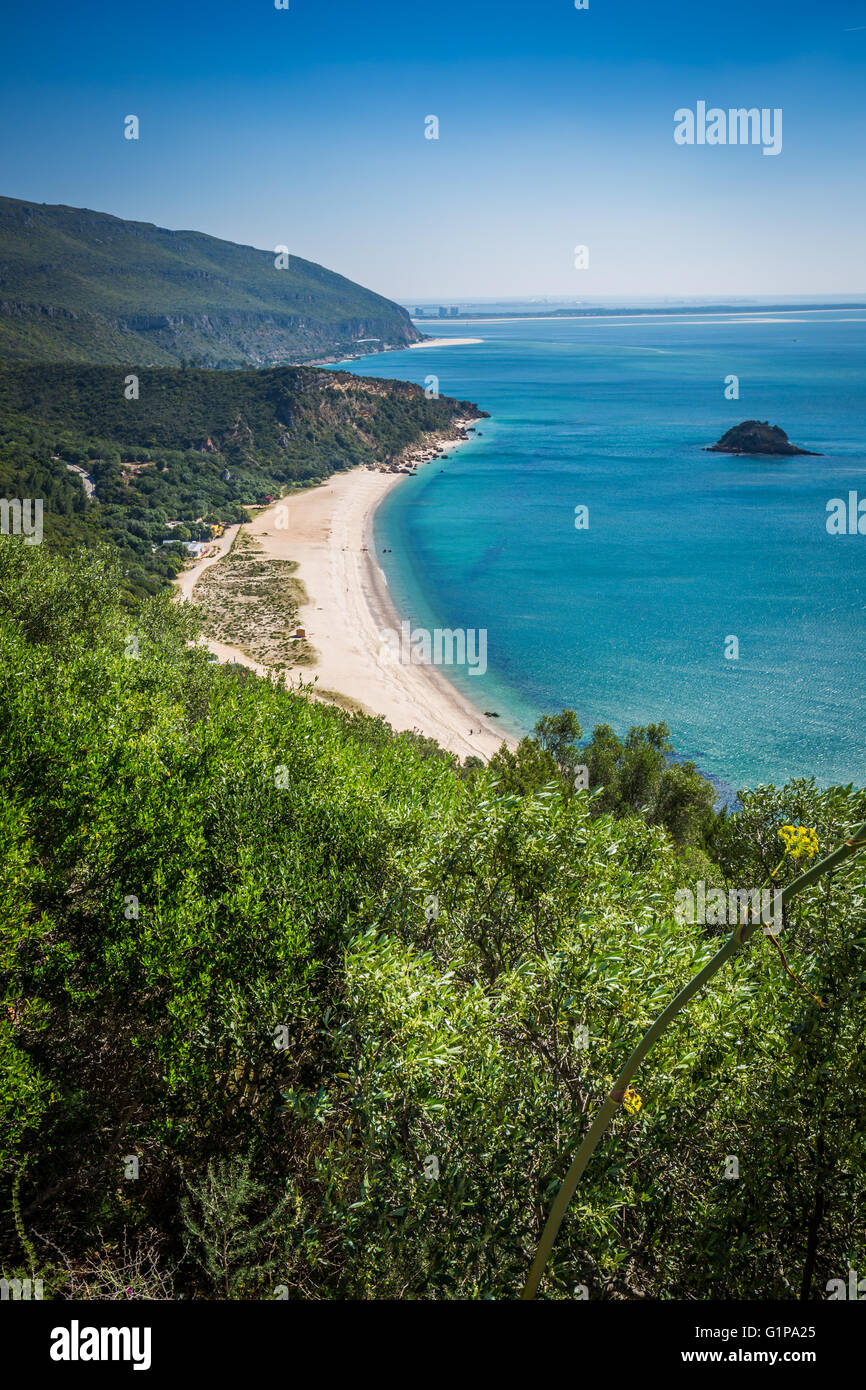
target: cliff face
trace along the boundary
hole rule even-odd
[[[771,426],[766,422],[752,420],[743,422],[727,431],[715,445],[709,447],[707,451],[748,454],[781,455],[809,455],[815,453],[791,444],[785,431],[777,426]]]
[[[209,367],[272,366],[406,346],[421,339],[404,308],[314,263],[289,254],[286,268],[277,268],[275,254],[193,232],[176,232],[91,211],[0,198],[0,356],[13,360],[86,361],[134,366],[173,365],[188,359]]]

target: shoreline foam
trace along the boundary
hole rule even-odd
[[[476,345],[484,342],[483,338],[463,337],[457,337],[449,338],[431,338],[409,345],[408,350],[416,350],[428,348],[435,348],[446,346]]]

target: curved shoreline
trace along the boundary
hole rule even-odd
[[[490,723],[436,665],[392,663],[383,647],[383,631],[400,631],[401,619],[376,556],[373,535],[375,513],[383,499],[406,475],[361,467],[333,476],[323,484],[283,498],[258,514],[244,530],[258,541],[265,555],[297,563],[296,577],[303,582],[309,599],[300,609],[298,621],[319,658],[313,667],[293,667],[286,678],[294,685],[317,683],[323,692],[336,692],[370,714],[382,715],[396,731],[417,730],[462,759],[471,755],[486,760],[504,743],[514,747],[516,740]],[[237,649],[212,640],[206,644],[222,660],[235,660],[265,675],[267,670]],[[183,596],[189,599],[205,563],[184,570]],[[440,447],[456,446],[457,441],[446,441]]]
[[[517,740],[485,719],[474,703],[449,680],[440,667],[430,664],[402,668],[415,673],[430,687],[429,695],[434,697],[433,708],[423,712],[430,723],[416,726],[423,732],[434,738],[443,746],[463,757],[472,754],[487,759],[504,743],[515,748]],[[404,619],[397,609],[383,569],[375,557],[375,516],[385,497],[392,489],[387,489],[367,511],[365,523],[365,542],[367,546],[365,597],[371,615],[379,631],[387,630],[398,631]],[[458,715],[475,732],[464,738],[457,728],[451,727],[458,721]],[[435,724],[440,732],[431,732]]]

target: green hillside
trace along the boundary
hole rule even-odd
[[[85,361],[134,365],[175,365],[184,360],[211,367],[266,366],[357,354],[357,339],[380,339],[381,345],[404,346],[421,338],[403,308],[316,264],[291,255],[287,269],[276,269],[274,252],[235,244],[194,231],[173,231],[85,209],[34,203],[0,197],[0,358],[31,361]],[[363,351],[377,351],[376,343],[367,343]]]
[[[245,506],[362,463],[387,463],[429,431],[448,433],[456,418],[480,414],[473,405],[444,397],[428,400],[421,388],[409,383],[376,380],[310,367],[222,372],[194,369],[140,370],[137,399],[126,399],[126,368],[76,365],[0,364],[0,497],[43,499],[46,541],[61,549],[102,540],[121,552],[125,589],[131,594],[153,592],[176,574],[184,558],[177,549],[162,550],[161,541],[179,536],[166,522],[186,523],[180,539],[210,538],[210,524],[247,520]],[[91,498],[69,464],[85,472],[93,485]]]
[[[727,886],[761,884],[783,857],[780,826],[812,826],[822,855],[866,817],[865,793],[802,782],[745,794],[698,863],[637,811],[614,817],[560,776],[515,793],[495,769],[463,768],[427,743],[207,661],[187,644],[195,612],[160,595],[132,615],[118,606],[116,577],[92,551],[61,557],[0,538],[0,1058],[0,1265],[7,1277],[43,1276],[46,1298],[510,1299],[518,1296],[542,1225],[575,1149],[644,1028],[716,949],[727,930],[678,919],[676,891],[700,878]],[[866,1267],[866,1150],[862,1050],[866,1013],[866,861],[861,860],[795,897],[781,937],[791,975],[760,931],[671,1025],[634,1080],[640,1102],[619,1111],[563,1224],[542,1292],[550,1299],[823,1300],[828,1281]],[[803,867],[785,857],[774,881],[787,884]]]

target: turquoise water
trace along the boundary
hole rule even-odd
[[[679,756],[691,758],[724,790],[812,774],[822,783],[866,781],[863,714],[866,691],[866,536],[827,535],[827,500],[866,490],[866,311],[831,310],[643,318],[427,325],[442,336],[482,336],[483,344],[394,352],[349,364],[358,374],[418,381],[435,372],[441,393],[475,401],[492,414],[476,438],[441,463],[430,464],[391,493],[376,517],[376,545],[397,605],[415,626],[487,629],[489,671],[480,677],[449,667],[446,673],[484,710],[497,710],[510,731],[527,732],[540,714],[572,706],[586,731],[603,722],[624,733],[630,725],[666,720]],[[739,458],[702,452],[732,425],[746,418],[767,419],[825,457]],[[740,400],[725,400],[725,377],[739,376]],[[575,506],[589,507],[589,529],[574,528]],[[739,639],[739,660],[724,658],[729,636]]]

